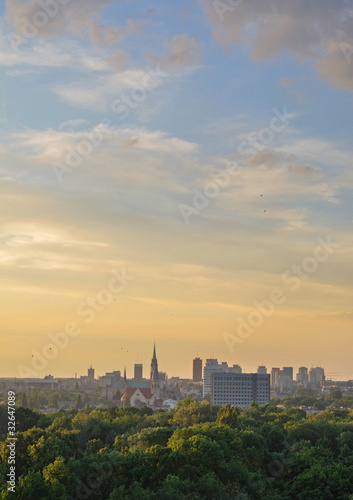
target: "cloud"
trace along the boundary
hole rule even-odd
[[[128,20],[125,26],[120,28],[103,25],[99,20],[100,16],[105,8],[113,4],[117,0],[68,0],[64,2],[55,0],[47,3],[39,4],[37,0],[30,0],[25,3],[21,0],[6,0],[6,18],[13,26],[17,37],[27,39],[37,38],[42,39],[48,39],[66,33],[89,39],[93,45],[113,44],[120,41],[130,34],[136,34],[141,32],[144,22]],[[42,5],[47,5],[46,10]]]
[[[128,58],[128,52],[122,49],[119,49],[115,51],[109,56],[108,61],[111,65],[113,67],[119,70],[121,70],[125,69],[126,62]]]
[[[150,69],[128,69],[128,70],[117,72],[108,72],[92,74],[89,79],[80,79],[68,85],[54,85],[51,90],[65,101],[76,106],[95,111],[111,111],[113,103],[119,100],[122,104],[124,99],[129,99],[132,101],[131,108],[132,113],[142,102],[140,98],[141,89],[145,88],[145,98],[151,93],[157,92],[156,88],[163,85],[169,75]],[[139,92],[137,99],[134,99],[133,95],[126,95],[127,91],[133,93]]]
[[[159,57],[147,51],[145,55],[154,65],[158,64],[164,67],[171,67],[184,66],[196,64],[200,61],[201,54],[199,51],[200,41],[194,38],[189,38],[188,34],[180,34],[173,37],[172,41],[164,41],[164,46],[166,47],[166,51],[163,56]]]
[[[290,78],[285,78],[287,77],[283,78],[279,81],[279,84],[284,87],[292,87],[294,84],[294,80]]]
[[[300,0],[292,1],[274,0],[270,1],[254,0],[248,0],[241,2],[236,6],[232,7],[225,2],[204,0],[203,4],[215,39],[227,51],[233,46],[249,46],[251,60],[256,61],[267,60],[285,51],[290,51],[301,61],[308,59],[313,61],[320,77],[328,78],[337,87],[348,90],[353,90],[353,64],[348,64],[353,56],[353,18],[345,0]],[[223,5],[227,5],[226,11]]]
[[[70,119],[70,120],[63,122],[59,125],[59,130],[72,129],[73,129],[86,125],[90,124],[89,123],[86,119]]]

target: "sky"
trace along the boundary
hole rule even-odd
[[[209,0],[172,2],[125,0],[7,0],[1,4],[0,67],[0,185],[2,205],[0,216],[1,327],[0,338],[0,377],[67,377],[84,374],[92,363],[97,375],[126,367],[128,377],[133,375],[133,363],[144,363],[144,376],[148,376],[154,341],[160,369],[170,376],[191,377],[193,357],[212,358],[243,366],[243,372],[255,371],[258,365],[274,367],[324,366],[327,376],[337,380],[353,379],[352,343],[353,323],[352,297],[353,81],[353,0]]]

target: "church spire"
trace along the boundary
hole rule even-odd
[[[127,382],[126,373],[126,367],[124,367],[124,381]]]
[[[151,383],[154,381],[159,380],[158,365],[158,363],[156,355],[156,349],[155,344],[154,342],[153,357],[151,361],[150,381]]]

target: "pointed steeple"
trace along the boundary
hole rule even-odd
[[[127,382],[126,373],[126,367],[124,367],[124,381]]]
[[[156,384],[154,383],[159,383],[158,363],[156,355],[156,349],[155,344],[154,342],[153,357],[151,361],[150,381],[151,386],[152,385]]]

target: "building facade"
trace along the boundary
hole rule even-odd
[[[254,401],[261,405],[269,403],[270,399],[270,375],[264,374],[240,373],[213,372],[211,383],[211,403],[224,406],[229,403],[242,409],[248,409],[252,401]]]
[[[193,363],[193,382],[198,382],[202,381],[202,359],[197,357],[198,358],[194,358]]]
[[[207,394],[211,395],[212,389],[212,373],[217,372],[219,368],[218,360],[216,359],[206,359],[206,363],[203,370],[203,396],[204,398]]]

